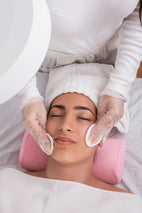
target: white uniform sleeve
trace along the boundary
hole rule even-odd
[[[127,99],[129,95],[129,92],[131,85],[135,79],[136,78],[136,74],[140,64],[140,62],[142,59],[142,27],[139,20],[139,7],[137,6],[133,13],[128,16],[124,21],[123,25],[121,38],[120,45],[119,45],[115,64],[115,68],[114,72],[111,73],[110,79],[105,89],[110,89],[121,94],[122,95]]]
[[[27,105],[33,102],[40,100],[44,100],[44,99],[40,94],[36,84],[37,84],[37,82],[36,75],[29,83],[19,94],[21,97],[21,101],[20,110],[22,111],[23,108]]]

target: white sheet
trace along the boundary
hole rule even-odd
[[[111,132],[110,137],[123,138],[127,141],[125,166],[122,180],[119,185],[121,188],[128,189],[134,193],[142,196],[142,120],[142,79],[136,79],[134,83],[130,92],[131,96],[129,108],[130,112],[130,123],[128,135],[123,135],[118,133],[115,128]],[[0,169],[7,167],[11,167],[16,168],[21,170],[20,165],[19,167],[18,161],[19,151],[25,129],[21,125],[21,115],[18,109],[20,102],[19,96],[17,95],[12,99],[0,106]],[[48,73],[38,73],[38,86],[40,90],[42,95],[44,95],[46,85],[48,77]]]
[[[0,172],[0,190],[1,188],[0,197],[0,212],[7,213],[11,212],[12,213],[18,212],[23,213],[27,213],[31,212],[38,213],[42,212],[57,213],[74,213],[72,212],[85,213],[87,212],[92,213],[96,212],[99,213],[129,213],[142,213],[142,198],[132,194],[116,192],[108,191],[99,189],[82,184],[69,181],[65,181],[49,179],[33,177],[12,169],[5,169]]]

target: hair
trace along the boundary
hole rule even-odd
[[[139,3],[140,3],[139,12],[139,16],[141,24],[142,26],[142,0],[140,0]]]

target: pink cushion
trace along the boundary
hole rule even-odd
[[[98,147],[93,166],[93,172],[94,176],[101,180],[111,184],[118,184],[120,181],[122,176],[125,158],[125,141],[123,140],[112,138],[107,138],[102,148]],[[33,171],[39,171],[45,169],[46,165],[47,165],[48,157],[40,148],[35,141],[31,135],[26,131],[24,135],[23,141],[21,146],[19,160],[20,165],[25,169]]]
[[[93,171],[94,176],[103,181],[113,184],[118,184],[121,180],[123,172],[125,158],[125,154],[126,144],[124,140],[117,139],[113,138],[107,138],[104,143],[102,148],[100,147],[97,148],[97,152],[95,158],[92,171]]]
[[[43,152],[35,141],[33,137],[26,131],[24,135],[20,150],[19,161],[20,164],[22,168],[32,171],[38,171],[42,170],[46,167],[48,159],[48,155]]]

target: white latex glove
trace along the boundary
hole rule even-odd
[[[43,100],[40,100],[30,103],[23,108],[22,113],[22,124],[27,130],[34,138],[37,143],[45,153],[49,155],[52,153],[53,149],[53,142],[49,135],[47,137],[46,128],[47,114],[46,110],[44,106]]]
[[[92,144],[94,144],[98,142],[99,140],[101,143],[102,139],[104,141],[106,137],[111,130],[115,123],[123,116],[124,112],[124,102],[123,95],[121,100],[121,98],[118,98],[119,96],[121,97],[121,95],[117,94],[116,93],[116,97],[113,97],[108,95],[104,95],[99,98],[97,109],[98,109],[97,121],[95,126],[94,127],[91,131],[89,137],[91,141]]]

